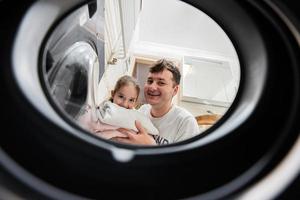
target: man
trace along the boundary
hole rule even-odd
[[[199,133],[199,128],[194,116],[184,109],[172,104],[173,97],[178,93],[181,75],[177,67],[175,67],[173,63],[164,59],[158,61],[150,68],[148,77],[144,87],[144,94],[147,104],[142,106],[139,110],[148,116],[159,132],[159,136],[155,136],[154,138],[148,134],[139,122],[136,122],[136,126],[139,131],[138,134],[132,134],[129,130],[123,129],[119,130],[128,136],[128,138],[117,138],[116,141],[135,144],[153,145],[158,144],[167,144],[181,141],[193,137]]]

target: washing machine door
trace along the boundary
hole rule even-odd
[[[84,42],[77,42],[68,48],[66,52],[57,64],[52,69],[47,75],[49,80],[50,94],[60,107],[65,111],[67,115],[75,119],[79,115],[80,111],[86,104],[89,95],[91,100],[93,93],[91,92],[96,85],[92,84],[93,75],[96,69],[99,69],[98,57],[94,50],[88,43]],[[88,94],[88,87],[91,90]]]
[[[50,95],[53,99],[66,114],[74,119],[77,118],[86,104],[91,105],[95,105],[95,93],[100,80],[104,71],[104,36],[103,38],[104,24],[103,7],[100,3],[94,2],[78,9],[56,26],[49,38],[46,38],[47,41],[44,48],[44,59],[42,63],[43,67],[42,71],[45,81],[45,86],[49,87]]]
[[[205,12],[217,22],[230,37],[237,50],[241,63],[241,84],[236,98],[226,115],[213,127],[204,134],[179,143],[161,146],[134,146],[106,141],[96,137],[77,126],[63,111],[73,118],[77,116],[84,104],[93,100],[89,86],[97,82],[103,74],[103,62],[104,42],[92,27],[88,26],[82,29],[81,25],[104,7],[104,1],[61,0],[43,0],[17,4],[13,2],[1,1],[0,5],[11,17],[10,21],[1,11],[1,41],[0,77],[2,116],[1,121],[0,148],[0,198],[5,199],[17,198],[40,199],[177,199],[252,199],[255,194],[258,199],[276,199],[298,175],[300,167],[299,160],[300,77],[299,68],[299,15],[291,1],[282,1],[186,0],[185,2]],[[265,190],[271,185],[276,185],[276,191]],[[296,197],[291,193],[282,197]]]

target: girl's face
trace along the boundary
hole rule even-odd
[[[136,102],[138,97],[137,91],[134,85],[132,84],[122,86],[119,90],[113,92],[112,94],[113,102],[114,103],[118,105],[128,109],[132,109],[136,106]]]

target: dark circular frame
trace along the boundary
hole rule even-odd
[[[30,82],[19,81],[27,75],[15,75],[22,66],[28,64],[22,59],[29,59],[35,64],[31,67],[38,71],[38,57],[41,45],[31,45],[31,54],[16,53],[23,41],[19,37],[28,15],[34,11],[32,2],[20,5],[6,4],[7,8],[14,15],[10,23],[5,24],[6,30],[1,32],[1,36],[4,40],[1,52],[1,85],[4,96],[1,100],[5,115],[2,124],[4,131],[0,135],[0,161],[2,182],[6,181],[5,187],[14,194],[28,197],[39,197],[59,199],[94,198],[123,198],[138,199],[145,196],[149,199],[176,199],[180,198],[211,199],[220,199],[238,196],[264,178],[282,161],[299,136],[299,87],[299,44],[289,26],[272,6],[281,8],[281,1],[254,1],[186,0],[186,2],[206,13],[220,25],[232,41],[238,53],[241,65],[241,80],[237,97],[224,117],[212,128],[207,131],[205,137],[199,136],[183,142],[156,148],[148,147],[133,147],[129,145],[117,144],[102,141],[85,134],[68,123],[57,125],[57,119],[50,119],[55,114],[43,113],[43,108],[34,101],[30,91],[23,91],[31,87]],[[57,22],[87,1],[54,2],[55,6],[60,6],[60,12],[48,27],[40,27],[39,31],[47,34]],[[129,160],[124,161],[116,159],[113,154],[115,152],[135,155]],[[282,8],[288,19],[292,14]],[[41,43],[45,35],[40,35]],[[16,59],[24,61],[20,63]]]

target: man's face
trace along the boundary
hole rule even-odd
[[[174,84],[173,77],[172,73],[166,69],[161,72],[155,73],[149,73],[147,80],[144,87],[144,93],[147,103],[158,108],[163,106],[167,106],[171,104],[173,96],[175,96],[178,90],[179,86]]]

